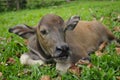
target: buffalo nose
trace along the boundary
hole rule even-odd
[[[54,57],[67,57],[69,54],[69,49],[68,45],[60,45],[62,46],[58,45],[60,46],[56,46],[56,48],[55,52]]]
[[[69,50],[69,49],[68,45],[61,45],[63,46],[58,46],[56,47],[56,51],[64,51],[65,52]]]

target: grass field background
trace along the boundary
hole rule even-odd
[[[120,16],[120,1],[90,1],[73,1],[75,2],[65,3],[58,6],[54,6],[46,8],[37,9],[29,10],[25,10],[10,12],[4,12],[0,13],[0,73],[2,73],[2,75],[0,78],[0,80],[40,80],[41,76],[44,75],[48,75],[53,79],[55,80],[57,73],[55,69],[55,65],[50,66],[43,66],[39,67],[38,65],[32,66],[24,66],[20,64],[19,58],[20,54],[21,54],[27,51],[28,49],[26,48],[25,41],[21,38],[15,35],[8,32],[8,29],[18,24],[26,24],[30,26],[36,26],[40,20],[42,16],[43,16],[50,13],[59,15],[60,16],[65,20],[74,15],[79,15],[81,18],[81,20],[93,20],[94,16],[97,20],[100,20],[102,16],[103,18],[102,23],[108,27],[111,30],[118,26],[120,27],[120,22],[114,20]],[[113,43],[111,43],[105,48],[104,53],[106,53],[106,54],[100,57],[97,56],[93,54],[92,56],[91,54],[91,60],[94,67],[90,68],[84,65],[80,65],[82,68],[81,74],[79,76],[71,73],[69,72],[61,76],[62,80],[117,80],[117,77],[120,77],[120,56],[116,54],[115,48],[115,44]],[[116,37],[120,38],[120,32],[112,32],[114,33]]]

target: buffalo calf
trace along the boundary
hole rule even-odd
[[[65,71],[66,73],[67,69],[72,65],[70,64],[75,64],[78,60],[83,59],[89,59],[89,54],[97,50],[100,44],[104,42],[109,42],[112,40],[116,40],[116,39],[110,30],[109,30],[103,25],[97,21],[80,21],[79,22],[80,18],[79,16],[73,16],[66,21],[66,22],[59,16],[53,14],[49,14],[44,16],[43,16],[39,23],[37,27],[30,27],[26,25],[18,25],[14,27],[9,29],[9,33],[10,32],[14,33],[24,38],[29,40],[28,46],[29,50],[29,52],[22,54],[20,58],[21,63],[25,65],[30,65],[39,64],[41,65],[45,63],[51,62],[55,62],[56,64],[56,69],[59,70],[64,73]]]

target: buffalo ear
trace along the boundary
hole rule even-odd
[[[12,33],[16,34],[22,37],[23,38],[27,39],[31,37],[31,36],[35,34],[36,31],[35,28],[30,27],[26,25],[16,25],[15,27],[11,28],[9,28],[9,32]]]
[[[70,17],[66,23],[66,27],[64,31],[66,32],[66,30],[73,30],[76,26],[80,19],[80,17],[78,16],[74,16]]]

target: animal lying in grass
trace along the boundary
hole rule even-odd
[[[20,60],[21,64],[27,65],[31,65],[38,64],[40,65],[51,62],[55,62],[56,64],[56,69],[64,73],[64,72],[68,71],[67,70],[71,65],[72,64],[76,63],[78,60],[83,59],[89,59],[89,54],[97,50],[99,46],[102,42],[108,42],[112,40],[116,40],[116,39],[112,33],[111,31],[110,31],[100,23],[96,21],[80,21],[79,22],[80,18],[79,16],[73,16],[66,22],[59,16],[53,14],[49,14],[42,17],[37,27],[30,27],[26,25],[18,25],[14,27],[9,29],[9,32],[14,33],[24,38],[29,40],[28,46],[29,50],[30,51],[21,55]]]

